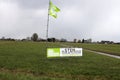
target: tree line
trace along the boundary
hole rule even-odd
[[[8,38],[2,37],[0,40],[3,41],[28,41],[41,42],[67,42],[80,43],[94,43],[105,44],[115,44],[113,41],[107,41],[103,40],[99,42],[100,41],[94,42],[92,42],[92,39],[91,38],[87,39],[83,39],[79,40],[81,39],[76,40],[78,39],[73,39],[73,41],[67,41],[67,39],[63,38],[59,39],[53,38],[55,37],[46,39],[39,38],[38,34],[37,33],[33,33],[31,37],[28,37],[24,39],[18,39]],[[120,44],[120,43],[115,43],[118,44]]]
[[[43,41],[45,42],[46,40],[47,42],[68,42],[67,39],[64,38],[61,38],[61,39],[57,39],[53,37],[53,38],[43,39],[38,37],[39,37],[37,33],[33,33],[31,37],[28,37],[23,39],[13,39],[13,38],[5,38],[5,37],[2,37],[0,40],[3,40],[3,41],[34,41],[34,42],[40,42],[40,41],[43,42]],[[77,39],[75,39],[72,41],[71,42],[74,42],[74,43],[84,43],[84,42],[91,42],[90,38],[89,40],[84,40],[83,38],[82,40],[77,40]],[[69,42],[70,42],[70,41]]]

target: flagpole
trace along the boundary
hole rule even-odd
[[[50,0],[49,1],[48,12],[47,23],[46,35],[46,41],[48,38],[48,33],[49,29],[48,31],[49,27],[49,16],[50,4]]]

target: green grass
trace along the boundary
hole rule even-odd
[[[120,45],[116,44],[92,44],[88,43],[90,44],[86,43],[66,43],[64,44],[69,45],[77,47],[81,47],[85,49],[88,49],[97,51],[104,52],[110,54],[116,55],[120,56]]]
[[[58,43],[49,43],[31,42],[6,42],[2,41],[4,42],[0,42],[0,80],[120,80],[120,60],[118,59],[113,58],[97,54],[90,52],[88,52],[84,50],[83,55],[82,57],[76,57],[58,58],[47,58],[46,55],[46,48],[49,47],[63,47]]]

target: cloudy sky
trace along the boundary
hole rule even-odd
[[[52,0],[53,3],[58,6],[61,10],[62,11],[58,13],[58,17],[59,18],[55,19],[52,17],[50,17],[49,32],[49,37],[55,37],[59,39],[64,38],[68,39],[69,40],[73,40],[74,38],[79,39],[86,39],[91,38],[94,40],[92,41],[103,40],[108,40],[120,42],[120,0]],[[46,38],[47,15],[48,10],[48,6],[49,0],[0,0],[0,38],[4,36],[5,37],[17,38],[18,39],[29,37],[34,33],[38,33],[39,37],[44,38]]]

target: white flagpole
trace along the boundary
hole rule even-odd
[[[49,1],[48,12],[47,24],[46,35],[46,40],[47,40],[49,35],[48,34],[49,29],[48,31],[49,28],[49,16],[50,4],[50,0]]]

